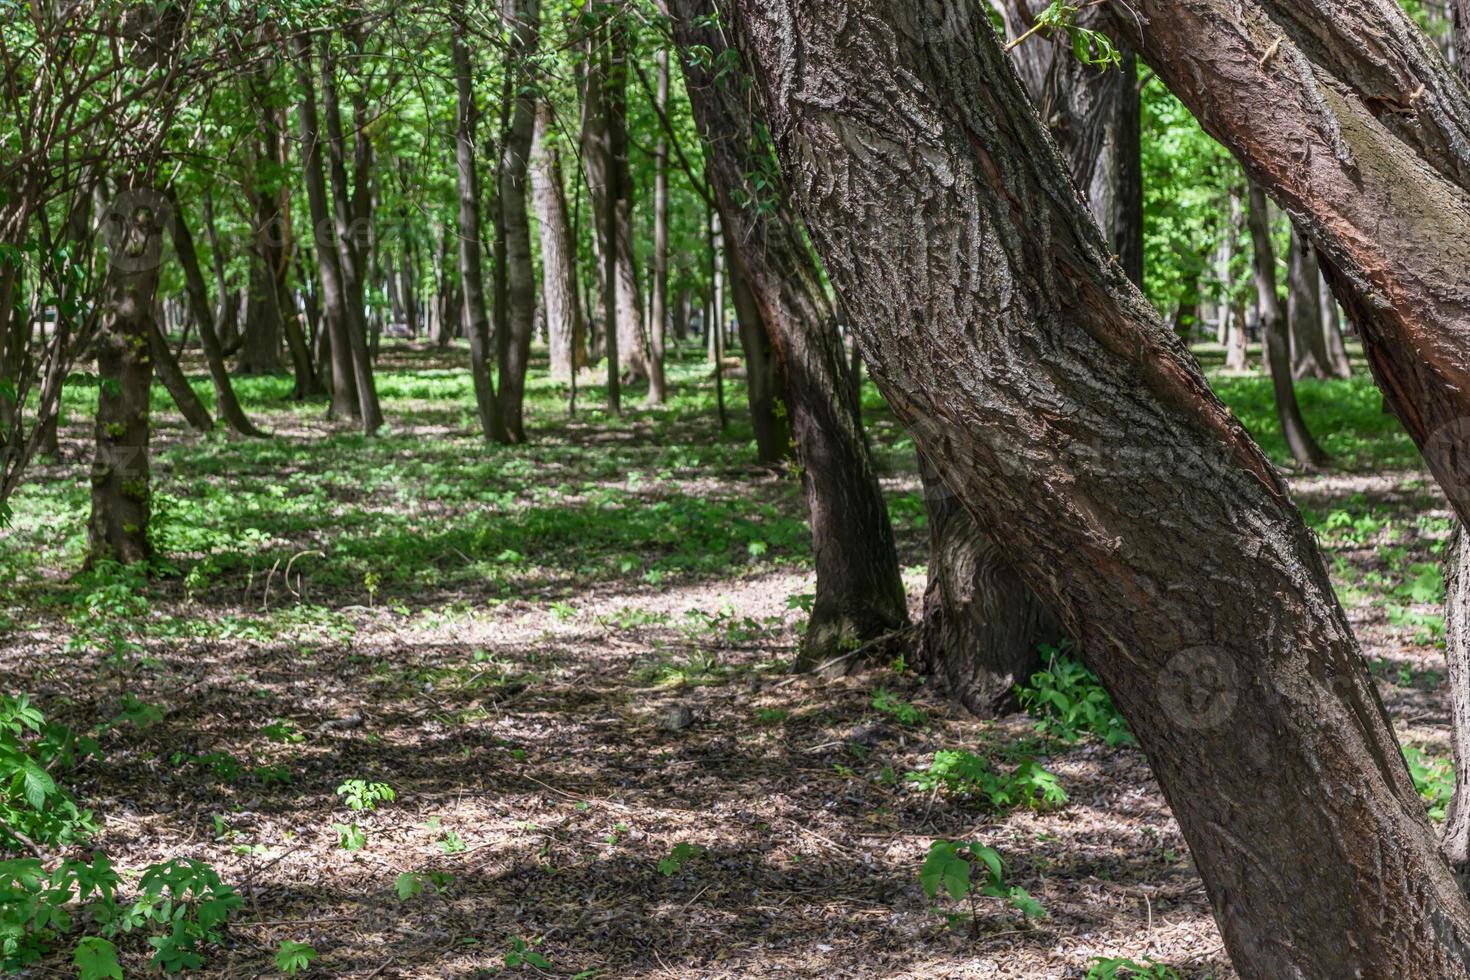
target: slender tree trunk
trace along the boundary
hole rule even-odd
[[[1248,221],[1254,249],[1253,265],[1261,318],[1263,342],[1268,369],[1271,376],[1278,417],[1286,443],[1297,464],[1307,469],[1315,469],[1325,464],[1328,458],[1313,437],[1301,414],[1294,388],[1287,329],[1277,292],[1274,251],[1271,244],[1269,206],[1261,189],[1252,183],[1249,193]]]
[[[190,231],[176,197],[171,196],[172,213],[170,228],[174,249],[184,275],[186,298],[199,329],[200,341],[216,396],[216,407],[220,416],[232,430],[249,438],[264,435],[249,419],[240,404],[233,389],[214,322],[206,285]]]
[[[534,133],[537,100],[526,65],[535,52],[539,34],[539,10],[537,0],[501,0],[502,23],[514,39],[505,69],[515,81],[510,124],[501,152],[498,199],[506,245],[506,330],[499,336],[499,398],[502,417],[513,442],[526,442],[523,415],[524,396],[535,317],[535,289],[527,201],[528,165]]]
[[[1313,539],[1271,464],[1212,392],[1202,372],[1110,258],[993,36],[980,22],[958,32],[937,29],[935,8],[897,0],[834,0],[822,4],[737,0],[733,31],[749,63],[781,157],[834,285],[848,303],[874,376],[944,481],[984,527],[1004,531],[1007,554],[1078,639],[1146,752],[1200,871],[1237,971],[1245,978],[1464,977],[1470,964],[1470,910],[1438,848],[1389,722]]]
[[[207,409],[192,388],[168,344],[156,321],[151,316],[148,321],[152,358],[159,379],[191,428],[199,432],[213,431],[214,423]]]
[[[324,175],[312,64],[311,42],[304,33],[294,39],[297,81],[302,93],[298,114],[301,139],[302,169],[313,232],[312,242],[315,255],[327,332],[330,342],[329,356],[332,385],[332,398],[329,415],[334,418],[360,417],[361,408],[348,333],[349,323],[338,249]]]
[[[363,226],[348,191],[348,178],[345,160],[345,144],[336,89],[335,68],[328,45],[324,39],[320,64],[320,77],[326,133],[327,165],[334,231],[330,241],[323,238],[318,241],[318,253],[335,247],[338,254],[338,268],[345,314],[345,340],[350,357],[361,422],[365,433],[371,435],[381,428],[384,421],[375,384],[368,343],[364,296],[363,263],[358,242]]]
[[[452,12],[453,22],[452,54],[458,105],[456,151],[459,210],[458,221],[459,257],[463,297],[462,309],[471,349],[471,368],[481,429],[487,441],[506,444],[511,442],[496,394],[488,357],[491,346],[490,325],[485,300],[482,267],[479,177],[476,165],[474,144],[477,113],[474,101],[470,56],[464,42],[464,8],[457,3]]]
[[[537,212],[543,263],[543,287],[552,377],[567,378],[587,364],[584,321],[577,291],[576,246],[565,196],[559,150],[551,136],[552,112],[550,104],[544,100],[538,103],[532,161],[533,200]]]
[[[162,237],[169,210],[163,195],[149,195],[149,203],[114,207],[106,217],[109,234],[109,264],[103,288],[101,327],[96,343],[99,384],[95,432],[95,454],[91,474],[91,510],[88,522],[88,565],[105,559],[129,565],[151,559],[149,528],[151,505],[149,444],[150,438],[150,392],[153,370],[151,337],[158,330],[152,319],[162,257]]]
[[[757,462],[766,465],[774,465],[791,456],[791,438],[784,405],[781,380],[769,337],[769,332],[756,301],[737,263],[730,266],[730,289],[737,315],[739,331],[745,362],[747,397],[757,449]]]
[[[656,400],[663,401],[665,385],[665,337],[668,317],[669,271],[669,149],[666,137],[661,130],[655,151],[653,263],[653,281],[651,294],[650,329],[652,372],[660,391]],[[662,49],[656,52],[657,70],[656,112],[662,118],[666,116],[669,93],[669,75],[668,50]]]
[[[727,255],[749,287],[765,323],[780,370],[810,518],[817,579],[815,601],[797,665],[798,669],[837,672],[852,668],[852,650],[908,624],[907,606],[888,513],[852,398],[835,311],[785,188],[758,185],[769,153],[740,77],[718,78],[728,45],[710,0],[668,0],[679,47],[707,46],[712,60],[685,59],[686,88],[708,149],[710,183],[716,192]],[[724,326],[718,311],[712,326],[718,341]]]
[[[1332,377],[1343,379],[1351,377],[1352,373],[1351,364],[1342,334],[1342,326],[1338,305],[1329,285],[1321,274],[1319,267],[1318,287],[1322,320],[1321,325],[1327,357],[1327,368]]]
[[[1288,265],[1288,319],[1290,327],[1293,377],[1325,379],[1328,375],[1326,346],[1322,328],[1321,297],[1319,291],[1320,272],[1310,244],[1304,240],[1293,224],[1290,241]]]
[[[237,307],[232,300],[234,293],[229,287],[224,256],[220,246],[213,206],[212,188],[206,186],[203,193],[202,211],[215,282],[219,311],[216,316],[217,334],[225,356],[229,356],[231,346],[239,336]]]

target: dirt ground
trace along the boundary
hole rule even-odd
[[[1153,957],[1189,977],[1234,977],[1186,846],[1140,752],[1087,741],[1045,759],[1071,797],[1059,810],[999,814],[904,785],[903,774],[923,767],[935,750],[1025,739],[1033,724],[1025,715],[982,724],[889,662],[831,683],[784,674],[804,614],[788,598],[812,590],[810,572],[796,563],[734,574],[591,581],[561,593],[385,600],[319,590],[334,618],[269,634],[217,629],[196,637],[147,638],[148,669],[128,675],[126,690],[167,710],[163,722],[106,740],[106,762],[81,769],[71,788],[106,821],[97,843],[124,870],[176,856],[208,860],[246,901],[199,977],[277,977],[270,956],[283,939],[311,944],[321,954],[310,976],[405,978],[483,977],[503,972],[516,939],[532,945],[551,965],[523,973],[612,977],[855,977],[1082,978],[1095,956]],[[1442,656],[1432,637],[1395,621],[1370,588],[1383,565],[1380,536],[1323,540],[1359,636],[1404,738],[1447,756]],[[43,611],[0,641],[2,681],[84,725],[102,719],[125,682],[92,681],[94,663],[65,651],[67,628]],[[981,905],[977,932],[951,928],[920,888],[917,869],[935,838],[982,840],[1002,853],[1009,872],[1050,914],[1032,923],[990,901]],[[1408,561],[1432,561],[1436,538],[1419,517],[1441,516],[1419,473],[1298,478],[1293,487],[1305,508],[1385,514]],[[177,579],[157,585],[150,616],[214,619],[259,611],[265,568],[192,598]],[[397,796],[373,812],[350,814],[335,791],[347,777],[388,783]],[[749,469],[688,476],[704,495],[724,491],[741,500]],[[873,708],[879,688],[923,709],[927,722],[904,726]],[[922,536],[908,532],[904,543],[911,600],[922,592]],[[452,875],[404,900],[394,887],[405,872]],[[277,617],[287,614],[300,578],[272,581]],[[357,822],[366,837],[361,850],[345,850],[333,825]],[[61,954],[20,975],[74,976]],[[146,973],[146,948],[122,941],[129,972]],[[678,868],[659,866],[682,843],[697,848]],[[913,474],[889,473],[889,490],[913,493]],[[247,776],[276,765],[289,783]]]

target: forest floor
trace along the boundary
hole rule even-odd
[[[87,393],[72,395],[60,461],[38,467],[0,552],[0,678],[5,692],[28,692],[51,719],[98,732],[104,754],[64,780],[103,825],[95,843],[127,874],[173,856],[207,860],[245,899],[200,977],[278,977],[271,956],[284,939],[314,946],[313,976],[431,978],[510,974],[623,977],[1083,977],[1098,956],[1152,957],[1186,977],[1234,977],[1186,846],[1140,752],[1086,738],[1070,746],[1037,738],[1027,715],[979,723],[893,661],[830,683],[786,674],[813,581],[801,503],[793,477],[753,466],[738,381],[726,390],[733,424],[720,434],[706,366],[690,359],[674,375],[681,395],[670,405],[604,418],[592,387],[568,421],[559,385],[533,383],[530,447],[488,450],[479,444],[460,358],[400,347],[387,350],[379,378],[391,432],[370,441],[287,399],[288,378],[242,382],[247,407],[276,437],[259,442],[188,434],[159,395],[157,457],[159,575],[148,585],[119,573],[78,575],[87,505]],[[1365,380],[1303,385],[1307,413],[1341,464],[1332,474],[1291,478],[1404,742],[1413,745],[1431,810],[1449,793],[1438,562],[1450,515]],[[958,748],[1009,761],[1030,754],[1061,779],[1064,805],[1004,810],[912,784],[938,751]],[[1023,886],[1048,914],[1032,921],[988,898],[975,911],[926,897],[917,873],[932,840],[982,840],[1006,860],[1006,884]],[[924,588],[925,530],[911,448],[870,392],[867,403],[913,600]],[[1220,379],[1222,395],[1276,456],[1281,454],[1263,378]],[[336,790],[349,778],[387,784],[396,798],[353,813]],[[23,977],[75,976],[68,947],[21,971]],[[149,949],[138,935],[118,939],[130,975],[145,974]],[[521,943],[547,965],[509,968]]]

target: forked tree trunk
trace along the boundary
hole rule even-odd
[[[1288,332],[1277,291],[1274,250],[1271,242],[1269,206],[1263,192],[1252,183],[1249,193],[1248,223],[1254,248],[1253,265],[1266,363],[1272,382],[1278,420],[1287,446],[1297,464],[1307,469],[1315,469],[1327,463],[1328,456],[1319,446],[1302,417],[1294,389]]]
[[[535,124],[537,98],[527,67],[535,52],[539,34],[539,0],[501,0],[502,24],[513,39],[506,68],[513,83],[513,105],[507,137],[501,149],[498,199],[506,245],[506,329],[498,335],[499,373],[498,397],[505,426],[514,443],[526,442],[523,414],[524,397],[535,317],[535,288],[527,200],[527,175]]]
[[[511,442],[496,394],[489,359],[492,340],[484,290],[482,267],[479,175],[476,166],[474,142],[477,114],[469,52],[464,43],[464,7],[457,3],[453,10],[452,56],[457,96],[456,163],[457,167],[459,260],[463,295],[463,312],[471,350],[471,370],[482,432],[487,441],[506,444]]]
[[[95,432],[95,453],[91,473],[91,508],[88,524],[88,565],[105,560],[128,564],[148,561],[151,556],[149,529],[151,506],[150,467],[150,390],[153,373],[151,334],[156,330],[153,315],[162,259],[162,237],[169,218],[167,201],[161,194],[139,191],[120,195],[117,203],[103,216],[108,242],[108,268],[102,291],[101,327],[96,342],[99,385]]]
[[[1235,967],[1245,978],[1465,977],[1470,966],[1470,909],[1440,851],[1319,551],[1274,468],[1210,388],[1202,371],[1116,266],[976,4],[933,7],[902,0],[737,0],[733,28],[819,253],[853,320],[874,377],[943,479],[982,526],[999,531],[1018,570],[1079,640],[1146,752],[1200,871]],[[977,21],[958,31],[942,29],[935,11],[968,11]]]
[[[837,671],[852,669],[851,648],[877,639],[909,622],[890,520],[863,433],[847,375],[835,312],[785,189],[756,183],[768,160],[741,78],[725,71],[727,43],[710,0],[668,0],[679,47],[707,46],[712,60],[684,58],[686,81],[695,116],[709,148],[710,182],[716,191],[726,248],[750,288],[768,331],[784,381],[786,401],[809,509],[817,578],[815,601],[797,665],[799,669]],[[717,316],[713,325],[717,340],[722,326]]]
[[[585,326],[578,297],[575,261],[575,245],[564,188],[559,149],[552,138],[552,107],[544,100],[538,103],[532,157],[532,188],[540,235],[543,269],[543,284],[551,373],[554,378],[564,379],[587,365]]]

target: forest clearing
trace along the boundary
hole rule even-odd
[[[1470,0],[444,0],[438,3],[199,0],[0,0],[0,974],[29,978],[942,977],[1071,980],[1470,980],[1470,382]]]

